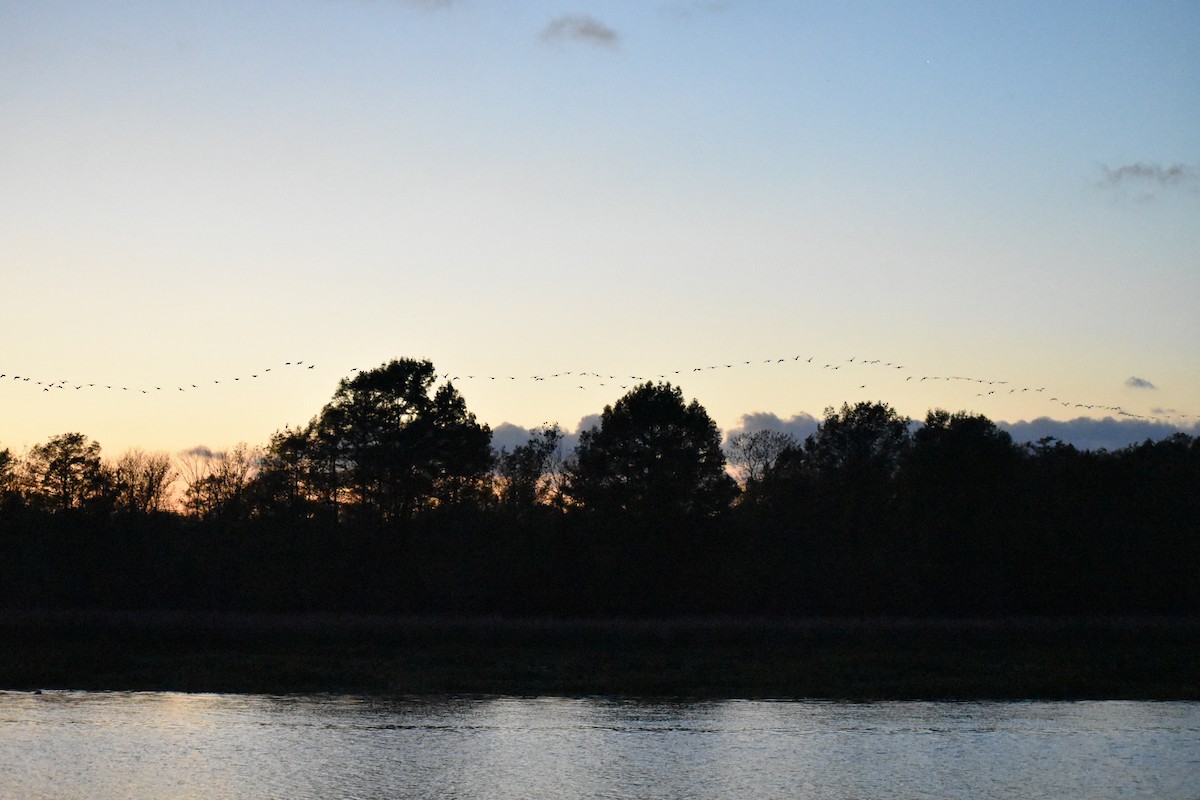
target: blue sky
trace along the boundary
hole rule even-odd
[[[635,377],[674,380],[728,431],[756,413],[785,420],[856,400],[882,400],[917,418],[933,407],[972,410],[1009,423],[1135,415],[1192,428],[1200,408],[1200,62],[1200,5],[1189,3],[522,2],[362,0],[180,3],[176,2],[0,2],[0,273],[3,277],[0,444],[18,449],[74,429],[113,449],[167,449],[263,442],[275,428],[307,421],[331,395],[338,378],[396,356],[427,358],[452,377],[481,421],[531,426],[554,420],[569,428],[620,396]]]

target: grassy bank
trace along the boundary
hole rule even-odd
[[[900,620],[896,619],[812,620],[749,619],[571,620],[421,617],[263,616],[27,611],[0,613],[0,689],[56,688],[277,693],[332,692],[375,694],[474,693],[528,695],[590,695],[884,699],[895,698],[1200,699],[1200,619],[1146,619]]]

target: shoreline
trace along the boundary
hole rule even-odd
[[[277,694],[600,696],[706,699],[985,700],[1200,700],[1200,618],[1126,617],[1011,618],[1007,619],[688,617],[644,619],[602,618],[596,619],[228,613],[0,610],[0,690],[72,689]]]

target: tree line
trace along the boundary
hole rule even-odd
[[[741,432],[726,443],[703,407],[669,383],[642,383],[611,404],[569,453],[558,425],[545,425],[513,450],[493,451],[489,427],[477,421],[452,383],[440,383],[429,361],[399,359],[342,379],[330,401],[306,425],[277,431],[264,446],[171,456],[132,449],[111,462],[83,433],[59,435],[19,456],[0,449],[0,602],[12,606],[542,614],[931,614],[1196,613],[1200,599],[1200,442],[1184,434],[1111,452],[1082,451],[1053,439],[1019,445],[983,415],[933,409],[919,425],[882,402],[828,408],[816,432],[802,441],[776,431]]]

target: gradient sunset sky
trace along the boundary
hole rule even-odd
[[[0,1],[0,446],[19,451],[61,432],[82,431],[113,452],[264,443],[274,429],[307,422],[331,396],[339,378],[394,357],[427,358],[454,381],[481,422],[533,426],[555,420],[570,430],[641,379],[670,379],[728,430],[755,414],[787,419],[857,400],[882,400],[917,418],[933,407],[980,412],[997,421],[1147,416],[1191,430],[1200,417],[1200,2],[488,2],[477,0]]]

